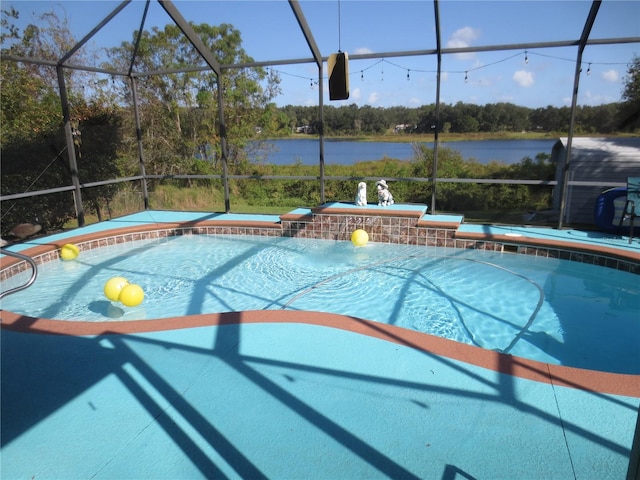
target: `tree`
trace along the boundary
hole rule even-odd
[[[224,97],[224,112],[230,164],[240,167],[247,160],[248,148],[257,145],[249,142],[272,134],[278,124],[277,112],[268,106],[278,92],[279,77],[272,71],[268,72],[261,68],[224,69],[221,80],[210,70],[185,72],[141,77],[138,86],[138,97],[144,134],[144,145],[149,173],[167,174],[178,170],[184,173],[202,145],[212,145],[216,153],[215,158],[220,158],[220,145],[217,89],[222,88]],[[139,72],[166,70],[179,70],[205,64],[200,56],[177,26],[167,25],[162,29],[155,27],[142,33],[134,63],[134,71]],[[227,23],[217,26],[201,24],[191,26],[221,65],[227,65],[253,62],[242,48],[240,32]],[[109,51],[110,61],[106,67],[120,70],[127,69],[132,60],[137,32],[133,32],[133,40]],[[121,80],[122,94],[131,102],[130,86],[126,78]]]
[[[479,123],[475,118],[466,114],[459,117],[456,123],[455,127],[455,131],[464,133],[467,132],[477,132]]]
[[[68,164],[56,68],[36,63],[4,61],[0,63],[0,123],[3,135],[1,156],[3,194],[22,193],[31,190],[41,190],[71,184],[71,174]],[[119,132],[112,112],[86,98],[82,86],[89,75],[66,69],[64,75],[70,105],[76,152],[81,181],[87,182],[114,178],[118,176],[116,148],[119,144]],[[23,57],[57,61],[77,43],[70,32],[67,20],[52,11],[39,17],[39,26],[29,24],[22,32],[11,23],[20,18],[16,9],[2,10],[2,53]],[[60,228],[75,214],[73,199],[69,193],[57,193],[22,199],[3,206],[3,228],[36,218],[47,228]],[[99,212],[99,202],[108,201],[116,191],[115,187],[101,186],[86,191],[93,207]],[[78,63],[84,63],[89,52],[80,50]],[[84,138],[78,134],[84,130]]]
[[[623,102],[620,109],[620,129],[631,131],[640,128],[640,56],[635,55],[628,66],[622,97]]]
[[[640,101],[640,56],[636,55],[628,66],[624,89],[622,95],[622,100],[628,102],[636,102],[637,105]]]
[[[58,93],[57,94],[56,72],[50,67],[8,61],[0,62],[0,82],[2,86],[0,90],[0,120],[2,128],[2,143],[3,147],[19,141],[35,140],[39,136],[52,134],[60,125],[62,116]],[[52,58],[54,50],[45,32],[32,25],[26,26],[24,36],[12,22],[19,18],[19,12],[13,8],[2,11],[2,54],[26,57],[33,56],[40,58]],[[34,43],[42,47],[42,53],[38,52],[33,46]]]

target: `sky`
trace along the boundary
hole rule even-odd
[[[282,94],[273,100],[279,105],[318,105],[319,88],[323,88],[325,104],[337,106],[348,105],[379,107],[417,107],[436,102],[436,55],[397,56],[382,58],[374,55],[386,53],[434,51],[436,47],[435,8],[431,0],[300,0],[300,6],[323,58],[342,50],[349,55],[349,100],[329,101],[326,62],[321,82],[316,64],[311,61],[311,52],[287,0],[173,1],[187,21],[216,25],[227,22],[240,31],[245,51],[256,61],[296,60],[297,64],[270,67],[280,75]],[[574,41],[580,38],[591,4],[589,0],[512,0],[486,1],[440,0],[439,7],[442,48],[475,47],[508,45],[517,47],[507,50],[443,55],[440,101],[451,104],[459,102],[478,104],[508,102],[532,108],[571,106],[578,47],[539,48],[534,45],[543,42]],[[597,105],[620,101],[628,65],[635,56],[640,56],[640,2],[636,0],[603,0],[590,35],[590,39],[635,38],[635,42],[616,45],[589,45],[584,50],[578,92],[578,105]],[[23,0],[3,0],[2,9],[13,6],[20,12],[19,27],[38,22],[38,14],[53,10],[67,19],[76,39],[82,39],[119,5],[120,1],[86,0],[34,2]],[[133,0],[90,40],[92,48],[112,47],[132,39],[132,32],[140,27],[145,4],[144,0]],[[171,19],[157,2],[152,0],[144,28],[171,23]],[[371,58],[354,59],[365,53]]]

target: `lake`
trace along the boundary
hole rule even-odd
[[[448,147],[460,152],[465,159],[473,158],[484,165],[494,160],[508,164],[518,163],[525,157],[535,158],[538,153],[545,153],[550,154],[553,146],[557,140],[495,140],[440,142],[440,147]],[[366,142],[335,140],[325,140],[324,144],[325,158],[325,164],[349,165],[362,161],[379,160],[385,157],[404,160],[409,160],[413,158],[413,144],[409,143],[377,142]],[[272,140],[273,150],[268,155],[264,162],[279,165],[293,164],[298,161],[305,165],[317,165],[319,161],[319,141],[315,139],[292,139],[290,140]],[[433,149],[433,142],[422,142],[429,147]]]

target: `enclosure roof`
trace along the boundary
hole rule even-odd
[[[622,1],[486,1],[466,0],[384,1],[352,0],[320,1],[269,0],[261,1],[188,1],[152,0],[39,2],[6,0],[4,8],[12,6],[20,10],[22,26],[40,21],[36,15],[52,10],[67,20],[79,44],[58,61],[66,66],[101,70],[106,59],[106,51],[125,42],[135,42],[135,31],[161,29],[168,24],[178,24],[188,37],[190,25],[205,23],[211,25],[229,24],[241,32],[244,49],[252,61],[246,64],[222,65],[212,52],[201,51],[202,61],[193,67],[215,70],[253,66],[270,66],[278,71],[291,104],[302,104],[318,95],[310,92],[318,82],[318,63],[326,61],[330,54],[340,51],[349,53],[351,81],[375,82],[375,88],[397,103],[409,103],[399,99],[403,90],[414,88],[430,91],[429,95],[415,99],[427,103],[432,101],[438,54],[442,55],[442,79],[452,85],[451,103],[456,97],[454,86],[469,84],[468,97],[482,104],[487,90],[502,90],[503,99],[509,100],[512,88],[526,89],[534,83],[555,82],[572,77],[577,48],[586,48],[583,64],[600,75],[620,78],[640,43],[640,2]],[[79,57],[89,47],[98,49],[99,55]],[[135,66],[132,75],[147,74]],[[511,65],[509,72],[501,70],[503,64]],[[563,100],[552,99],[545,104],[556,104]],[[599,103],[620,100],[607,97]]]

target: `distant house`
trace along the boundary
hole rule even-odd
[[[564,221],[568,224],[594,224],[594,205],[599,195],[604,191],[615,186],[626,186],[628,177],[640,177],[640,138],[572,138],[571,157],[567,173],[569,181],[591,182],[591,185],[569,185],[567,189],[567,197],[565,203],[565,217]],[[561,194],[566,161],[567,145],[567,138],[560,138],[555,144],[552,150],[551,160],[556,162],[556,180],[558,184],[553,193],[553,210],[560,210]]]
[[[394,133],[402,132],[406,130],[415,129],[415,127],[414,125],[406,124],[399,124],[394,126]]]

